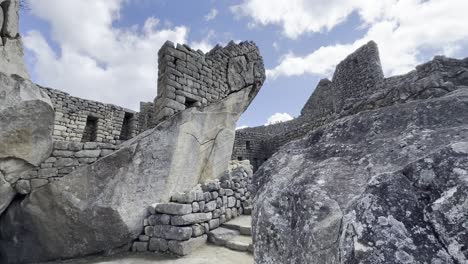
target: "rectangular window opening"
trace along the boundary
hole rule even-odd
[[[185,104],[186,108],[190,108],[195,106],[197,102],[197,101],[191,98],[186,97],[185,100]]]
[[[95,142],[97,138],[98,118],[92,116],[88,116],[87,118],[85,127],[84,131],[81,142]]]
[[[246,149],[249,150],[251,149],[251,142],[250,141],[246,141]]]
[[[134,114],[132,113],[128,113],[126,112],[124,116],[123,122],[122,124],[121,133],[119,139],[122,140],[127,140],[131,138],[132,136],[132,128],[134,120],[133,121]]]

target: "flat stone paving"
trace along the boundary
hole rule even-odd
[[[243,252],[234,251],[223,247],[207,244],[194,252],[187,256],[176,258],[177,257],[164,256],[153,253],[128,253],[107,257],[90,257],[81,259],[53,262],[49,262],[46,264],[148,264],[152,263],[163,264],[221,264],[219,263],[228,264],[254,264],[253,255]]]

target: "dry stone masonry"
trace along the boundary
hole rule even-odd
[[[406,74],[387,78],[383,77],[377,45],[371,41],[349,56],[338,65],[332,80],[324,79],[320,81],[303,108],[300,116],[292,120],[276,124],[242,129],[236,131],[236,141],[233,151],[232,158],[251,159],[255,170],[267,159],[273,155],[284,144],[303,137],[308,133],[321,126],[343,117],[352,115],[359,112],[407,102],[441,96],[454,90],[456,86],[462,85],[468,80],[466,68],[466,60],[460,60],[437,56],[433,60],[418,66],[412,71]],[[251,147],[255,145],[260,147],[247,149],[247,141]]]
[[[144,221],[144,227],[143,232],[133,244],[132,250],[139,252],[143,251],[164,252],[168,251],[177,255],[187,255],[195,249],[205,243],[210,232],[225,222],[245,213],[250,214],[251,210],[250,184],[253,171],[249,161],[232,161],[225,176],[219,181],[215,181],[196,187],[188,192],[173,195],[170,203],[157,203],[149,207],[148,211],[149,215]]]
[[[192,50],[188,45],[175,45],[168,40],[159,51],[158,67],[158,93],[152,108],[150,103],[142,104],[140,124],[143,130],[154,126],[168,117],[187,108],[195,106],[204,106],[218,101],[232,93],[240,90],[250,85],[261,86],[265,78],[263,62],[256,46],[253,42],[242,42],[238,44],[231,42],[225,47],[217,46],[206,54],[200,51]],[[258,90],[254,89],[250,96],[255,96]]]
[[[72,97],[51,89],[42,89],[42,93],[51,95],[57,115],[54,131],[56,142],[51,158],[45,162],[37,162],[37,176],[22,177],[21,185],[40,181],[40,188],[32,188],[30,193],[12,201],[0,219],[0,260],[9,263],[36,262],[77,257],[109,251],[129,245],[143,232],[143,221],[147,216],[146,208],[152,203],[168,203],[175,193],[188,191],[198,184],[204,184],[222,178],[230,161],[235,135],[236,122],[257,94],[265,79],[265,72],[258,48],[252,42],[232,43],[223,48],[219,47],[203,56],[200,52],[197,60],[212,61],[212,67],[226,66],[225,79],[215,74],[211,76],[214,83],[206,88],[209,96],[200,94],[206,87],[194,88],[193,82],[200,84],[206,78],[199,74],[185,72],[181,77],[171,73],[171,62],[159,64],[160,79],[159,95],[156,102],[163,99],[166,110],[174,101],[169,101],[172,89],[167,80],[181,81],[178,96],[183,92],[188,101],[195,99],[200,101],[175,111],[172,115],[163,117],[156,112],[143,109],[156,109],[149,104],[141,103],[143,111],[126,120],[126,115],[131,114],[124,109]],[[169,42],[159,52],[159,58],[170,58],[175,48]],[[134,137],[121,143],[115,151],[109,147],[122,141],[122,135],[136,131],[143,131]],[[227,211],[239,213],[236,196],[236,209]],[[11,191],[6,190],[5,194],[12,199]],[[143,125],[136,129],[134,120]],[[128,130],[124,125],[133,123]],[[51,226],[55,232],[48,231]],[[195,96],[197,89],[199,98]],[[147,129],[146,124],[153,128]]]
[[[53,137],[57,140],[76,142],[99,142],[116,144],[134,137],[138,132],[138,114],[131,110],[120,107],[110,104],[106,104],[98,102],[75,97],[61,91],[48,88],[42,88],[50,97],[55,110],[55,117]]]

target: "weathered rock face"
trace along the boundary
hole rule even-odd
[[[187,191],[196,185],[222,176],[227,168],[230,158],[234,139],[236,122],[261,87],[257,84],[247,82],[243,88],[233,92],[219,102],[203,107],[192,107],[177,114],[153,128],[124,143],[119,150],[86,167],[82,167],[60,179],[48,185],[35,190],[22,201],[15,201],[0,219],[0,260],[7,263],[34,262],[62,258],[68,258],[102,252],[127,245],[141,233],[147,207],[156,202],[168,202],[173,193]]]
[[[19,0],[0,0],[0,72],[8,74],[16,74],[24,78],[29,79],[29,75],[23,59],[23,47],[20,35],[19,34],[19,17],[18,13],[19,7]]]
[[[442,86],[427,85],[423,92],[407,92],[410,99],[395,105],[389,105],[384,102],[396,101],[382,96],[382,107],[356,113],[329,123],[311,132],[304,138],[285,145],[257,171],[253,178],[255,192],[253,218],[254,252],[256,263],[453,263],[467,263],[468,255],[468,115],[464,114],[468,109],[468,86],[461,81],[439,95],[436,91]],[[413,89],[409,85],[396,85],[385,95],[389,97]],[[442,74],[436,83],[444,83],[444,79],[454,77],[449,74]],[[376,98],[369,95],[368,103]],[[455,75],[459,81],[462,71]],[[413,85],[417,80],[405,82]]]
[[[21,193],[28,192],[29,181],[23,174],[33,166],[37,166],[50,155],[52,147],[52,135],[54,112],[50,101],[47,95],[42,92],[35,84],[18,76],[10,76],[0,73],[0,198],[0,214],[4,211],[16,193],[13,189],[15,188]]]

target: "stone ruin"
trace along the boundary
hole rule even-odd
[[[236,121],[257,94],[265,79],[265,71],[259,50],[253,42],[230,43],[225,47],[218,46],[206,54],[183,45],[166,42],[158,53],[158,91],[154,102],[141,102],[139,112],[112,105],[74,97],[61,91],[39,86],[31,82],[22,58],[21,38],[18,33],[18,0],[0,0],[1,49],[0,62],[0,263],[25,263],[63,259],[131,250],[136,252],[149,251],[186,255],[217,233],[219,225],[243,213],[252,213],[252,233],[255,243],[247,248],[254,253],[255,263],[466,263],[468,256],[467,200],[468,142],[468,86],[468,59],[460,60],[439,56],[404,75],[385,78],[381,68],[377,45],[371,41],[347,57],[338,65],[332,80],[321,80],[297,118],[287,122],[235,131]],[[211,238],[213,243],[226,243],[221,232]]]
[[[0,263],[25,263],[77,257],[120,250],[141,250],[143,245],[154,252],[154,241],[164,239],[173,253],[186,254],[196,239],[170,241],[165,231],[148,233],[148,208],[165,206],[170,209],[186,203],[176,198],[199,189],[205,191],[202,201],[197,198],[198,212],[190,200],[191,212],[180,216],[184,220],[202,213],[206,219],[181,223],[169,215],[173,228],[197,229],[193,236],[205,237],[208,232],[227,219],[250,210],[250,194],[247,187],[251,179],[250,164],[242,164],[246,178],[236,178],[227,171],[235,135],[236,122],[258,92],[266,78],[263,62],[258,49],[253,42],[230,43],[225,47],[218,46],[208,53],[193,50],[187,46],[166,42],[158,53],[158,93],[154,103],[141,103],[140,113],[117,106],[74,97],[58,90],[39,86],[29,81],[22,59],[21,37],[4,29],[18,21],[18,0],[2,1],[2,14],[11,17],[3,21],[2,44],[15,44],[18,49],[11,51],[4,45],[0,69]]]
[[[467,193],[468,187],[468,115],[464,114],[468,109],[468,58],[460,60],[438,56],[407,74],[388,78],[383,78],[376,43],[370,42],[353,53],[338,65],[332,80],[321,80],[297,119],[265,127],[249,128],[237,131],[233,157],[250,158],[264,162],[253,176],[253,210],[252,217],[255,264],[288,263],[468,263]]]
[[[320,80],[312,94],[303,107],[300,116],[292,120],[267,126],[254,127],[237,130],[232,159],[240,160],[249,159],[254,167],[254,172],[282,146],[289,142],[303,137],[313,130],[333,121],[359,112],[396,104],[402,104],[414,100],[435,96],[431,93],[443,94],[452,90],[454,86],[465,80],[465,61],[448,58],[441,56],[436,56],[433,60],[418,66],[408,74],[386,78],[384,78],[380,62],[377,45],[371,41],[349,56],[338,65],[331,81],[327,79]],[[449,72],[456,77],[444,77],[445,72]],[[456,76],[456,72],[462,72],[460,77]]]

